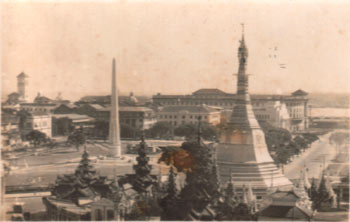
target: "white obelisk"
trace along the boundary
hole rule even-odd
[[[112,85],[111,106],[110,118],[109,131],[109,140],[111,147],[111,156],[113,157],[120,158],[121,156],[121,146],[120,135],[119,114],[119,109],[117,84],[116,71],[116,67],[115,60],[113,57],[112,68]]]

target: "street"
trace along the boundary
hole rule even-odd
[[[327,168],[329,162],[336,156],[336,151],[334,145],[329,144],[329,136],[332,134],[330,133],[320,136],[320,139],[312,144],[310,148],[308,149],[298,157],[297,157],[290,163],[284,166],[284,173],[288,179],[296,179],[300,177],[300,172],[305,166],[308,170],[308,174],[309,178],[318,178],[323,169]]]

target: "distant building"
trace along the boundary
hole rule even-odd
[[[149,108],[145,107],[133,106],[119,106],[119,114],[120,124],[123,124],[140,129],[147,129],[153,125],[156,121],[155,115],[153,110]],[[103,106],[99,104],[85,104],[77,108],[76,112],[80,114],[87,115],[94,118],[99,121],[104,121],[109,122],[110,110],[110,106],[108,105]]]
[[[174,126],[178,126],[184,124],[194,124],[198,123],[198,119],[200,118],[202,122],[208,123],[212,125],[218,125],[221,120],[221,115],[220,110],[206,105],[199,106],[172,106],[160,107],[157,113],[157,120],[163,122],[167,122]]]
[[[77,106],[73,104],[61,104],[59,105],[54,109],[51,111],[55,114],[68,114],[75,113],[75,112],[78,107],[79,106]]]
[[[14,105],[19,104],[20,100],[20,96],[21,97],[19,93],[15,92],[14,92],[10,94],[9,93],[7,101],[4,103],[7,105]]]
[[[111,96],[109,95],[105,96],[85,96],[83,97],[78,101],[74,104],[80,105],[83,104],[102,104],[100,105],[106,104],[110,104],[111,98]]]
[[[110,109],[109,107],[105,107],[99,104],[81,104],[77,109],[76,107],[75,112],[82,115],[86,115],[91,117],[97,120],[98,121],[104,121],[108,122],[109,120]]]
[[[16,112],[14,112],[2,110],[1,115],[1,138],[2,150],[6,150],[5,149],[17,144],[21,139],[20,140],[19,127],[19,117],[18,117]]]
[[[19,114],[20,116],[20,134],[23,136],[27,135],[30,131],[37,130],[46,134],[46,136],[51,137],[52,135],[52,122],[51,115],[47,114],[34,114],[23,111]]]
[[[22,110],[36,115],[39,114],[51,114],[54,109],[55,109],[57,105],[56,104],[48,103],[21,103],[20,106],[20,110]]]
[[[275,106],[275,102],[279,102],[281,106],[285,105],[288,111],[290,118],[290,122],[291,124],[290,129],[294,131],[303,130],[308,128],[308,102],[307,93],[301,90],[298,90],[290,95],[251,95],[251,98],[254,111],[256,110],[257,118],[259,120],[266,120],[267,112],[271,117],[272,122],[276,120],[281,113],[278,111],[271,111],[271,108]],[[152,97],[153,103],[162,106],[194,106],[204,104],[211,106],[219,106],[226,110],[226,109],[231,110],[235,106],[237,99],[237,95],[235,94],[227,93],[218,89],[201,89],[194,92],[190,95],[162,95],[159,93]],[[263,111],[263,107],[270,107],[268,111]],[[272,117],[272,113],[279,114]],[[277,110],[282,108],[276,107]]]
[[[284,103],[280,103],[280,101],[267,101],[263,103],[256,103],[256,104],[253,108],[254,113],[259,122],[263,122],[261,121],[267,122],[273,126],[279,128],[283,128],[288,130],[292,130],[291,127],[291,119],[289,115],[289,113],[285,104]],[[223,122],[227,122],[231,117],[232,113],[232,110],[223,110],[222,113],[222,120]]]
[[[125,124],[135,128],[142,129],[147,129],[149,128],[157,122],[156,117],[152,109],[145,107],[139,107],[129,106],[131,107],[120,106],[119,108],[119,112],[120,124]]]
[[[120,94],[118,99],[120,107],[121,106],[143,106],[148,102],[151,100],[148,97],[144,96],[135,96],[133,92],[132,93],[131,91],[129,96],[120,96]],[[111,103],[111,98],[110,94],[105,96],[85,96],[75,103],[76,105],[89,104],[98,104],[103,106],[112,104]]]
[[[19,98],[21,102],[23,102],[27,101],[27,97],[26,90],[28,83],[27,79],[29,76],[23,72],[17,76],[17,93],[18,93],[20,97]]]
[[[81,127],[85,128],[90,127],[92,128],[94,125],[94,118],[92,118],[86,115],[82,115],[71,113],[69,114],[52,114],[52,136],[66,136],[70,134],[73,130]]]
[[[33,103],[40,104],[58,104],[56,105],[63,104],[68,104],[71,102],[68,100],[64,100],[61,98],[61,94],[59,94],[55,100],[49,98],[45,96],[43,96],[39,93],[38,93],[33,102]]]

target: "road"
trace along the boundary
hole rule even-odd
[[[292,162],[284,166],[284,173],[288,179],[295,179],[300,178],[300,172],[305,166],[308,170],[308,174],[309,178],[318,178],[320,175],[322,169],[327,167],[328,163],[336,156],[336,151],[334,145],[329,144],[329,136],[332,134],[330,133],[320,136],[320,139],[312,144],[310,148],[299,156],[295,158]]]

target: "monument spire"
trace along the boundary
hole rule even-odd
[[[112,68],[112,85],[111,106],[110,118],[109,129],[109,141],[111,145],[111,156],[116,157],[121,157],[121,148],[120,135],[119,114],[119,108],[117,84],[115,59],[113,57]]]

